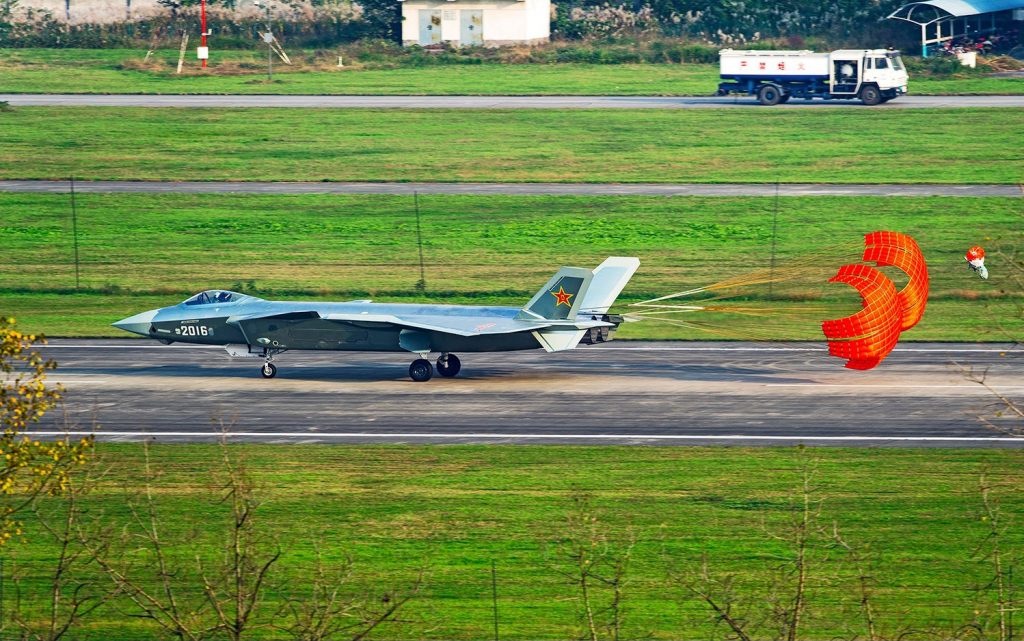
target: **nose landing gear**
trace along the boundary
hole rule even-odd
[[[277,367],[271,363],[274,357],[284,350],[276,350],[265,348],[263,354],[265,361],[264,365],[261,368],[261,376],[266,379],[274,378],[277,373]]]

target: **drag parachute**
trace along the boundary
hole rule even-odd
[[[969,249],[965,255],[965,259],[968,263],[969,268],[977,273],[983,279],[988,279],[988,271],[984,264],[985,256],[985,252],[983,248],[979,246],[974,246]]]
[[[834,356],[847,359],[846,368],[863,370],[870,369],[879,364],[894,348],[899,336],[903,319],[902,306],[894,284],[885,274],[869,266],[861,264],[851,264],[840,267],[836,275],[828,281],[847,283],[857,289],[863,299],[863,309],[855,314],[845,318],[823,321],[822,330],[829,342],[829,353]]]
[[[845,367],[853,369],[871,369],[880,363],[894,348],[902,332],[915,326],[923,316],[929,291],[929,277],[925,259],[917,243],[909,236],[898,232],[876,231],[865,235],[865,249],[861,259],[879,266],[899,267],[908,277],[908,284],[897,293],[895,285],[885,274],[871,266],[863,264],[845,264],[829,282],[843,282],[856,288],[861,294],[864,307],[861,311],[846,318],[824,321],[821,328],[829,343],[829,354],[848,360]]]
[[[908,283],[898,294],[903,316],[901,330],[905,331],[915,326],[922,318],[927,301],[929,289],[929,280],[926,262],[918,245],[911,237],[898,232],[884,231],[876,231],[865,235],[866,248],[862,260],[874,262],[878,266],[893,266],[902,270],[909,278]]]

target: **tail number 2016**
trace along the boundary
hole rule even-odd
[[[175,331],[175,333],[184,336],[207,336],[212,334],[212,329],[206,326],[190,325],[184,325]]]

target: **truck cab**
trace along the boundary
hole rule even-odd
[[[836,98],[860,98],[864,104],[873,105],[886,102],[906,92],[908,76],[898,51],[880,49],[873,50],[837,50],[830,54],[829,78],[830,94]]]

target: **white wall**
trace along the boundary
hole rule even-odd
[[[402,39],[405,44],[416,44],[419,40],[419,11],[423,9],[442,10],[442,41],[458,44],[461,37],[460,10],[483,9],[483,36],[485,44],[509,44],[517,42],[535,42],[548,39],[550,34],[550,0],[492,0],[488,1],[458,0],[451,2],[443,0],[406,0],[402,5]]]

